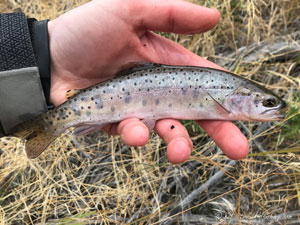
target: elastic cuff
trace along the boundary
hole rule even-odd
[[[50,56],[49,43],[48,26],[48,22],[49,20],[38,21],[29,19],[28,21],[32,22],[31,25],[31,35],[32,43],[35,55],[37,65],[39,69],[39,72],[43,89],[47,104],[49,106],[51,105],[50,100],[50,86],[51,82],[50,73],[51,75],[50,68]]]

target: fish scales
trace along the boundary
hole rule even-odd
[[[136,72],[125,77],[118,78],[111,81],[102,83],[83,91],[72,98],[64,104],[58,107],[55,112],[49,112],[49,121],[54,122],[51,125],[57,134],[72,126],[85,125],[102,126],[109,123],[113,123],[131,117],[136,117],[141,119],[156,120],[163,118],[199,119],[203,118],[210,119],[225,119],[223,115],[210,113],[214,104],[214,100],[206,93],[208,92],[217,99],[221,103],[223,103],[226,95],[232,92],[233,87],[240,85],[243,80],[221,73],[217,71],[213,75],[211,70],[206,68],[187,68],[183,69],[159,67]],[[50,120],[51,116],[56,118]]]
[[[114,123],[129,118],[140,118],[151,130],[157,120],[164,118],[170,118],[196,120],[205,119],[230,120],[252,120],[263,121],[280,119],[277,111],[285,107],[285,102],[273,93],[251,81],[228,72],[204,67],[158,65],[154,64],[136,68],[124,75],[80,91],[63,104],[35,119],[35,124],[38,124],[38,132],[47,134],[52,137],[59,136],[62,132],[70,127],[76,127],[75,134],[79,135],[93,132],[110,123]],[[27,144],[29,157],[37,157],[44,149],[37,148],[38,144],[32,140],[34,147]]]

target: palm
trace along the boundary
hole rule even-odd
[[[57,30],[50,35],[50,42],[52,66],[51,100],[55,104],[60,104],[65,100],[64,93],[69,89],[86,87],[110,78],[127,63],[134,62],[153,62],[167,64],[181,64],[198,65],[214,67],[218,66],[204,59],[197,56],[171,41],[153,33],[148,30],[170,31],[181,33],[205,31],[214,26],[218,20],[218,13],[201,7],[197,7],[184,1],[165,1],[156,9],[157,5],[152,1],[142,1],[126,0],[121,2],[117,0],[103,1],[93,1],[60,17],[49,24],[49,30]],[[121,133],[122,140],[132,145],[142,145],[148,138],[146,128],[138,120],[132,120],[127,123],[123,122],[117,127],[109,127],[110,133]],[[191,142],[185,129],[179,123],[175,132],[165,130],[171,120],[163,120],[156,125],[156,131],[171,145],[172,140],[183,138],[187,140],[185,144],[190,149]],[[209,122],[207,128],[210,134],[216,137],[215,141],[220,145],[224,144],[211,128],[221,122]],[[142,126],[139,132],[132,133],[132,127],[127,128],[128,123]],[[241,137],[237,128],[224,122],[218,127],[227,126]],[[140,133],[146,137],[136,138],[136,133]],[[193,23],[197,17],[198,24]],[[245,140],[243,140],[244,146],[242,146],[245,150]],[[205,122],[201,122],[205,128]],[[127,130],[123,129],[126,124]],[[143,141],[139,144],[138,139]],[[225,153],[227,148],[225,144]]]

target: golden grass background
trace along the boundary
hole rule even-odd
[[[36,160],[27,160],[22,143],[14,138],[2,138],[0,142],[0,224],[166,224],[197,224],[297,224],[300,213],[299,207],[300,203],[300,111],[300,46],[300,5],[298,0],[283,1],[233,0],[193,0],[194,3],[218,8],[222,15],[219,25],[211,31],[204,34],[189,35],[161,34],[181,44],[190,50],[219,64],[242,76],[255,80],[282,96],[289,104],[287,117],[283,122],[263,123],[236,122],[248,139],[250,146],[250,155],[244,160],[237,162],[228,160],[205,133],[193,122],[183,121],[191,134],[195,146],[189,162],[175,166],[168,163],[165,154],[166,146],[158,136],[152,133],[150,142],[144,147],[130,148],[121,143],[119,137],[110,137],[101,132],[81,138],[75,138],[67,133],[60,138],[44,153]],[[0,12],[9,12],[20,9],[30,16],[40,19],[53,18],[87,1],[57,0],[5,0],[0,2]]]

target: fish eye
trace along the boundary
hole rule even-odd
[[[264,100],[262,104],[263,104],[263,106],[271,108],[271,107],[275,107],[277,104],[277,103],[276,99],[272,97],[273,98],[268,98]]]

